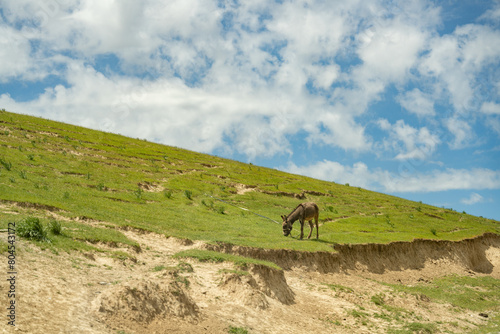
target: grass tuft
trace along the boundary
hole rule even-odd
[[[49,230],[53,233],[51,234],[58,235],[62,235],[62,228],[61,223],[54,219],[51,219],[49,223]]]
[[[4,168],[8,171],[11,171],[12,167],[12,163],[3,159],[4,158],[0,158],[0,164],[2,164]]]
[[[274,263],[269,261],[259,260],[251,258],[229,254],[206,250],[190,249],[191,250],[182,251],[174,254],[173,258],[193,258],[198,260],[201,262],[211,262],[220,263],[225,261],[234,263],[238,266],[244,268],[251,264],[255,264],[264,265],[276,269],[281,270],[281,268]]]
[[[33,240],[44,242],[51,242],[47,235],[47,231],[44,227],[39,218],[31,217],[27,217],[17,224],[17,234],[21,237],[28,239]]]

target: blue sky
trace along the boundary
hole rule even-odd
[[[0,108],[176,146],[335,182],[361,187],[485,217],[500,220],[500,46],[500,1],[376,1],[196,1],[26,0],[0,0]]]

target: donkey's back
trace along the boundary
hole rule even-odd
[[[304,211],[304,220],[307,221],[314,219],[318,220],[319,210],[319,209],[317,205],[313,202],[305,202],[307,203],[302,203],[302,207]]]

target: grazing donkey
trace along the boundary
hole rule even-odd
[[[283,235],[288,237],[293,227],[293,223],[297,220],[299,220],[301,227],[301,232],[300,239],[304,239],[303,238],[304,221],[308,221],[310,226],[310,231],[308,239],[310,239],[312,232],[313,228],[313,224],[312,220],[315,219],[315,222],[317,234],[317,240],[319,237],[318,223],[319,211],[318,206],[312,202],[309,202],[300,204],[287,216],[282,215],[281,217],[283,220],[282,226],[283,230]]]

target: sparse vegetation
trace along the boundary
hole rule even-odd
[[[158,265],[160,266],[156,266],[153,268],[153,272],[159,272],[167,268],[163,265]]]
[[[55,235],[61,235],[62,233],[62,228],[61,223],[54,219],[51,219],[49,223],[49,228],[50,232],[54,234]]]
[[[395,285],[390,285],[397,291],[402,291],[419,296],[423,295],[433,300],[451,304],[452,306],[475,311],[480,312],[493,309],[498,307],[498,302],[500,299],[500,291],[498,288],[500,280],[487,276],[481,277],[463,277],[454,275],[434,280],[433,285],[423,284],[413,286]]]
[[[51,242],[47,235],[47,231],[44,227],[39,218],[32,217],[28,217],[20,221],[17,225],[17,234],[21,237],[37,241],[46,242]]]
[[[4,158],[0,158],[0,165],[1,163],[3,167],[8,171],[10,171],[12,168],[12,163],[3,159]]]
[[[185,190],[184,193],[185,197],[190,200],[192,200],[192,194],[193,194],[191,190]]]
[[[256,264],[268,266],[275,269],[282,269],[274,263],[269,261],[259,260],[251,258],[229,254],[212,251],[204,250],[192,249],[190,250],[182,251],[174,255],[174,258],[194,258],[202,262],[212,262],[219,263],[227,261],[235,263],[238,266],[244,268],[251,264]]]
[[[239,327],[236,327],[230,326],[228,330],[228,333],[233,334],[247,334],[249,333],[247,329]]]
[[[138,200],[142,199],[143,192],[144,192],[142,188],[139,185],[138,187],[134,192],[135,195]]]

